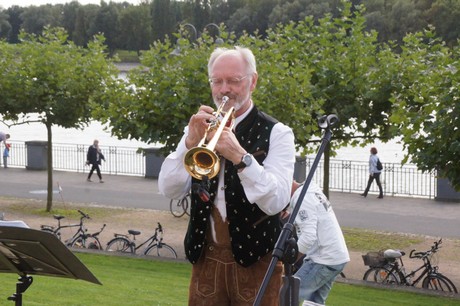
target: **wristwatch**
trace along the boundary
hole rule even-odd
[[[252,155],[248,153],[244,155],[243,156],[241,162],[235,165],[235,167],[237,170],[242,169],[251,165],[252,161]]]

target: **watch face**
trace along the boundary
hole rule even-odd
[[[252,160],[251,156],[249,155],[251,154],[247,154],[243,156],[243,158],[242,162],[247,166],[249,166],[251,164]]]

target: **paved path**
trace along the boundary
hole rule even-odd
[[[334,192],[330,194],[331,201],[341,226],[426,235],[430,236],[450,238],[460,238],[460,203],[451,203],[425,199],[401,197],[387,197],[378,200],[375,195],[369,194],[366,199],[354,193],[340,193]],[[105,183],[101,184],[96,179],[93,183],[87,182],[85,173],[64,172],[54,171],[54,203],[69,202],[124,207],[169,210],[169,200],[158,193],[157,180],[133,176],[114,176],[104,175]],[[47,171],[35,171],[16,168],[0,169],[0,195],[21,198],[46,199],[47,177]],[[59,193],[58,184],[62,187],[62,194]],[[97,178],[95,174],[92,178]]]

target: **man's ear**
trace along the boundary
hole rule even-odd
[[[250,90],[251,92],[255,90],[257,83],[258,78],[258,74],[256,73],[254,73],[252,77],[252,80]]]

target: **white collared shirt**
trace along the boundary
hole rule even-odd
[[[292,130],[287,126],[279,122],[274,125],[271,132],[269,150],[267,155],[262,165],[259,165],[254,158],[251,166],[238,173],[246,195],[250,203],[257,203],[258,207],[268,215],[273,215],[278,213],[289,203],[295,162],[295,155],[294,136]],[[183,163],[184,157],[188,150],[186,147],[185,142],[188,132],[188,127],[185,127],[184,134],[175,151],[168,155],[162,165],[158,180],[158,185],[160,193],[168,198],[177,199],[184,197],[191,187],[191,176],[186,170]],[[226,218],[225,199],[225,195],[223,187],[224,182],[223,175],[225,167],[221,166],[219,177],[219,184],[216,198],[214,203],[223,217]],[[253,105],[248,111],[236,118],[235,126],[243,120],[251,110]]]

